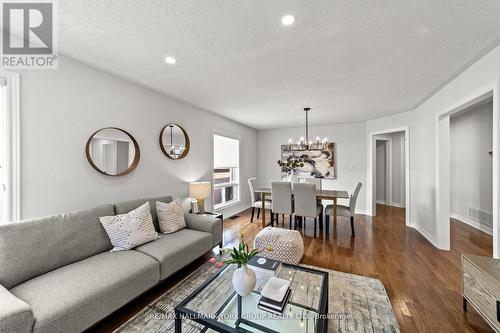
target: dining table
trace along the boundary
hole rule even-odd
[[[333,205],[333,221],[337,222],[337,199],[349,199],[349,195],[347,191],[343,190],[324,190],[316,189],[316,198],[320,200],[325,200],[332,201]],[[272,195],[272,188],[259,188],[254,190],[254,193],[258,193],[261,197],[261,201],[264,203],[267,197]],[[265,208],[262,213],[262,228],[266,227]],[[293,195],[293,189],[292,192]]]

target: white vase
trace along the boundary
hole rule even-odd
[[[244,265],[237,269],[233,274],[232,281],[233,287],[237,294],[241,296],[248,296],[252,292],[255,287],[256,283],[256,275],[254,271],[246,265]]]

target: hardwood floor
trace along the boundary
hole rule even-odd
[[[451,227],[452,251],[442,251],[435,248],[419,233],[413,229],[404,227],[404,209],[377,205],[378,216],[373,218],[362,215],[357,216],[355,224],[356,238],[351,238],[350,223],[348,219],[339,218],[335,229],[331,222],[329,234],[321,233],[318,238],[313,239],[313,222],[308,220],[302,233],[304,237],[305,252],[302,263],[309,264],[334,270],[378,278],[382,281],[386,289],[402,332],[493,332],[471,306],[466,314],[462,311],[462,299],[460,289],[460,253],[467,253],[488,256],[492,256],[492,237],[460,222],[452,220]],[[188,274],[211,256],[208,254],[171,278],[110,316],[92,328],[92,332],[108,332],[113,330]],[[248,210],[235,219],[226,219],[224,226],[224,245],[229,246],[237,244],[242,233],[246,242],[252,243],[255,235],[262,229],[257,218],[250,224],[250,211]],[[284,226],[288,229],[288,218]],[[280,217],[279,227],[283,227]]]

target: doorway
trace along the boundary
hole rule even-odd
[[[493,168],[492,159],[493,129],[493,99],[490,97],[462,111],[450,116],[450,217],[453,223],[464,223],[492,236],[493,231]]]
[[[404,208],[405,225],[410,226],[410,211],[409,202],[410,198],[409,167],[409,127],[403,127],[371,133],[368,139],[369,143],[368,174],[368,211],[370,215],[375,216],[377,210],[376,205],[381,204],[394,207]]]
[[[475,108],[491,103],[489,108],[492,112],[491,120],[491,146],[485,154],[489,155],[491,150],[491,188],[491,213],[491,217],[483,216],[479,219],[491,220],[491,228],[493,239],[493,258],[500,258],[500,251],[498,223],[498,211],[499,203],[498,190],[500,186],[498,174],[499,164],[498,155],[499,151],[499,138],[498,133],[499,125],[498,94],[500,82],[496,82],[493,86],[487,86],[463,101],[454,106],[444,110],[436,115],[436,127],[437,131],[436,142],[436,212],[436,246],[441,249],[450,250],[451,246],[451,228],[450,217],[457,217],[452,210],[452,197],[451,193],[452,185],[451,166],[453,155],[451,149],[452,130],[451,125],[455,118],[459,117]],[[466,205],[474,207],[467,207],[463,215],[484,214],[484,210],[474,206],[481,205],[471,201]],[[481,227],[485,227],[485,223],[480,223]],[[470,175],[462,175],[466,178]],[[461,185],[466,181],[460,181]]]

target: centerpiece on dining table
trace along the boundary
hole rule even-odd
[[[278,160],[277,163],[278,165],[281,169],[282,175],[284,175],[283,180],[290,181],[292,181],[293,176],[294,176],[298,169],[304,167],[304,165],[305,159],[298,157],[293,156],[289,156],[286,160]]]

